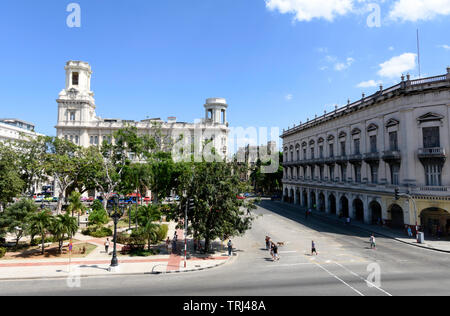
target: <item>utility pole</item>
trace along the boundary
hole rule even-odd
[[[187,264],[186,262],[187,258],[187,227],[188,229],[187,222],[187,215],[189,204],[189,200],[188,198],[186,202],[185,215],[185,241],[184,258],[184,268],[186,268]]]
[[[417,209],[417,205],[414,199],[410,194],[404,193],[399,193],[399,189],[397,187],[395,190],[395,200],[399,200],[400,197],[404,197],[408,199],[408,201],[410,200],[413,202],[415,214],[415,230],[417,236],[418,230],[418,224]]]

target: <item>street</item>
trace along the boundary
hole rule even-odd
[[[436,252],[404,244],[389,238],[377,237],[377,250],[370,250],[369,234],[357,228],[330,221],[324,221],[313,216],[305,220],[303,211],[291,205],[267,201],[262,201],[255,213],[261,216],[256,219],[251,230],[247,232],[245,236],[233,239],[238,255],[230,262],[218,268],[197,272],[154,275],[119,276],[87,278],[81,279],[79,286],[69,287],[66,279],[6,281],[0,282],[0,295],[110,295],[215,296],[301,296],[305,295],[322,296],[336,295],[345,296],[450,295],[450,254]],[[265,235],[270,235],[273,241],[286,243],[279,250],[281,258],[279,262],[272,262],[269,253],[265,249],[264,239]],[[316,243],[318,255],[312,257],[310,253],[312,239]],[[377,271],[377,266],[381,275],[367,279],[372,272]]]

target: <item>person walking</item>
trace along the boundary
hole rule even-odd
[[[266,250],[269,250],[270,248],[271,243],[270,240],[271,238],[268,236],[266,236],[265,240],[266,246]]]
[[[110,246],[109,238],[107,238],[104,244],[105,248],[105,253],[108,254],[109,244]]]
[[[376,249],[376,240],[373,234],[372,234],[370,238],[371,249],[377,250]]]
[[[273,245],[273,261],[279,261],[278,247],[274,242]]]
[[[228,250],[228,256],[231,256],[232,254],[233,245],[231,240],[229,240],[228,244],[227,242]]]
[[[169,253],[170,238],[168,236],[165,243],[167,252]]]
[[[311,255],[318,255],[317,251],[316,250],[316,245],[314,241],[312,241],[312,246]]]

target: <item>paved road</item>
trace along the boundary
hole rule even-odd
[[[248,296],[264,296],[331,295],[354,296],[423,295],[450,295],[450,255],[410,246],[381,236],[377,238],[378,250],[371,250],[368,241],[368,234],[356,228],[314,218],[305,219],[303,212],[296,207],[267,201],[263,201],[256,212],[261,216],[255,222],[252,229],[244,237],[235,239],[234,243],[239,249],[239,256],[232,262],[216,269],[199,272],[163,275],[126,276],[87,278],[81,280],[80,287],[68,287],[67,280],[47,280],[9,281],[0,283],[0,295],[129,295]],[[287,244],[280,249],[281,258],[280,262],[272,262],[268,253],[264,248],[264,238],[267,233],[276,241],[282,241]],[[382,283],[378,284],[376,278],[366,279],[378,266],[380,270]],[[319,254],[315,256],[310,255],[311,240],[316,242]],[[368,272],[367,267],[376,268]]]

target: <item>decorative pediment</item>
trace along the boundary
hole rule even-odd
[[[386,124],[386,128],[387,128],[399,125],[400,122],[397,120],[393,118],[392,118],[388,120]]]
[[[297,143],[295,147],[297,150],[300,149],[300,144]]]
[[[294,148],[294,146],[292,144],[290,147],[291,152]]]
[[[290,149],[287,147],[285,147],[284,150],[286,152]]]
[[[307,142],[305,140],[302,144],[302,147],[306,147],[307,146]]]
[[[315,144],[315,141],[314,140],[310,140],[309,145],[311,146]]]
[[[361,130],[358,128],[354,128],[351,133],[352,135],[356,135],[361,134]]]
[[[348,135],[346,133],[342,131],[342,132],[339,133],[339,138],[344,138]]]
[[[434,113],[430,112],[422,116],[417,119],[419,123],[421,123],[431,121],[440,121],[445,118],[444,117],[444,116]]]
[[[367,131],[370,132],[378,130],[378,126],[376,124],[372,123],[367,127]]]
[[[320,137],[318,140],[318,142],[319,144],[324,142],[324,138]]]
[[[334,135],[329,135],[327,138],[328,141],[333,141],[335,139]]]

